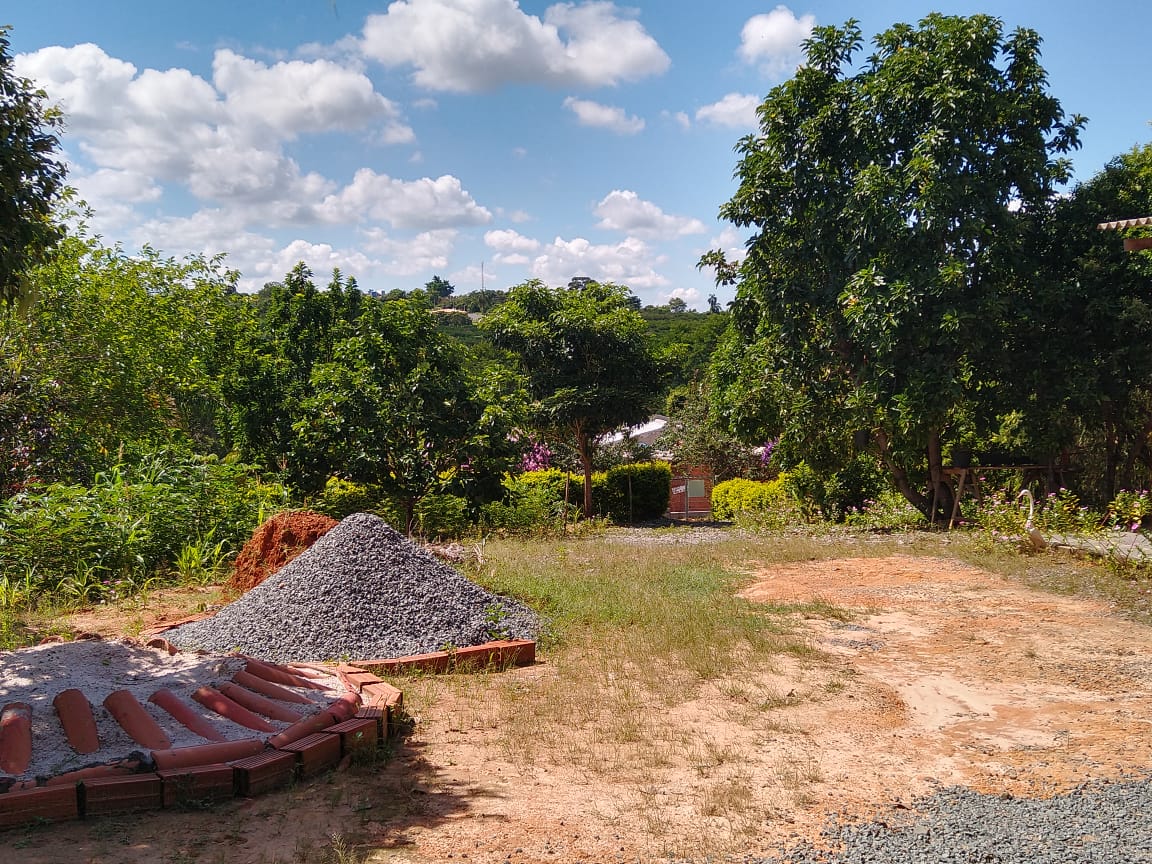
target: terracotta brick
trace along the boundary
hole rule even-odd
[[[162,801],[162,789],[160,777],[155,774],[139,774],[130,776],[101,778],[85,780],[80,785],[81,812],[84,818],[105,814],[137,810],[158,809]]]
[[[378,719],[374,717],[362,717],[358,716],[331,727],[326,732],[339,735],[341,742],[341,754],[346,755],[353,753],[374,750],[378,745],[380,737],[380,724]]]
[[[382,680],[375,674],[369,671],[351,666],[352,671],[341,671],[341,678],[347,682],[349,686],[354,687],[358,692],[366,685],[382,683]]]
[[[297,753],[274,750],[270,750],[257,755],[229,763],[235,770],[236,794],[245,797],[254,796],[287,784],[293,779],[297,763]]]
[[[235,796],[235,769],[230,765],[218,763],[216,764],[157,771],[162,783],[162,803],[165,808],[175,807],[191,803],[224,800]]]
[[[377,734],[381,740],[385,739],[390,736],[389,725],[389,710],[387,706],[362,706],[357,713],[354,719],[369,719],[374,721],[377,725]]]
[[[527,665],[535,662],[535,642],[530,640],[500,640],[480,645],[457,649],[451,652],[439,652],[401,657],[357,661],[355,666],[380,674],[394,674],[411,671],[421,671],[437,673],[449,671],[459,665],[486,667],[493,666],[500,667]]]
[[[335,766],[341,758],[341,736],[330,734],[326,731],[313,734],[283,746],[283,751],[297,754],[299,773],[301,777],[311,777]]]
[[[0,826],[13,826],[42,821],[60,821],[79,818],[79,808],[77,788],[73,785],[37,788],[24,791],[13,791],[0,796]]]
[[[387,683],[364,685],[361,693],[364,704],[373,707],[400,707],[403,702],[403,692]]]
[[[85,780],[137,774],[141,766],[139,760],[132,759],[114,763],[99,765],[64,773],[50,778],[45,782],[45,786],[67,786],[74,789],[79,781]]]

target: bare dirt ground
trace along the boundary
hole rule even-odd
[[[227,803],[206,812],[149,814],[0,834],[0,859],[32,862],[306,862],[310,861],[501,862],[624,861],[772,853],[791,840],[814,834],[830,813],[865,817],[943,785],[963,784],[983,791],[1042,797],[1085,780],[1152,769],[1152,630],[1119,617],[1105,603],[1035,591],[981,570],[941,558],[895,556],[811,562],[751,572],[743,596],[755,602],[828,604],[851,614],[812,614],[802,622],[816,653],[790,655],[769,667],[684,692],[680,699],[637,692],[635,724],[609,722],[592,707],[566,724],[547,726],[510,722],[522,701],[542,697],[557,669],[548,656],[537,666],[465,682],[415,681],[406,685],[417,726],[385,765],[358,767],[252,801]],[[588,685],[590,702],[600,687],[627,687],[627,669]]]

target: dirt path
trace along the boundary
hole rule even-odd
[[[936,784],[965,784],[984,791],[1043,796],[1086,779],[1152,769],[1152,630],[1116,617],[1103,603],[1042,593],[950,560],[899,556],[814,562],[760,570],[742,593],[751,601],[822,603],[852,611],[847,620],[814,615],[803,622],[820,657],[788,657],[771,667],[703,686],[679,699],[638,695],[635,727],[590,714],[548,728],[502,723],[526,700],[545,698],[554,661],[478,681],[415,684],[416,731],[383,769],[337,774],[283,793],[198,813],[143,816],[108,836],[101,824],[67,825],[18,838],[0,835],[0,858],[14,838],[23,845],[20,862],[316,862],[337,860],[325,838],[335,832],[367,852],[350,860],[494,864],[527,862],[626,861],[683,856],[765,854],[818,829],[830,812],[866,816],[932,790]]]
[[[926,791],[933,781],[1021,795],[1043,795],[1087,779],[1152,768],[1152,630],[1114,616],[1104,604],[1029,590],[994,575],[947,560],[897,557],[885,559],[849,559],[776,569],[741,593],[752,601],[774,601],[818,598],[862,613],[851,621],[810,620],[819,645],[835,657],[851,683],[840,698],[827,701],[798,721],[819,740],[830,780],[846,788],[843,803],[881,801]]]

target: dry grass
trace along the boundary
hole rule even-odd
[[[1118,585],[1107,567],[1090,567],[1055,556],[1022,557],[1011,550],[990,549],[963,535],[909,535],[880,538],[833,533],[817,536],[719,534],[697,543],[687,531],[620,534],[555,541],[489,541],[469,575],[494,590],[526,599],[551,622],[539,646],[540,664],[524,669],[399,679],[422,746],[409,748],[408,765],[356,765],[349,776],[311,794],[289,792],[259,800],[252,811],[228,812],[239,826],[269,823],[272,831],[301,832],[300,814],[342,813],[348,832],[337,838],[317,829],[266,862],[364,862],[394,860],[412,850],[394,845],[405,824],[420,824],[437,787],[464,812],[497,804],[474,802],[484,792],[456,783],[453,739],[483,758],[481,773],[500,770],[525,782],[543,781],[581,807],[580,818],[637,842],[655,858],[717,858],[746,851],[769,823],[790,821],[795,808],[822,804],[838,768],[825,762],[804,729],[804,713],[853,684],[845,671],[829,663],[808,643],[799,623],[805,616],[847,620],[847,611],[825,602],[773,606],[747,603],[734,594],[753,574],[771,564],[843,557],[949,554],[1018,580],[1063,591],[1127,591],[1134,599],[1140,583]],[[187,861],[213,862],[230,844],[226,822],[211,829],[220,845],[188,846]]]
[[[846,612],[825,603],[773,608],[749,603],[733,596],[749,575],[768,561],[789,561],[847,554],[889,554],[892,548],[807,537],[770,538],[734,535],[707,543],[625,543],[606,538],[570,541],[556,546],[508,541],[487,544],[483,569],[470,575],[492,589],[524,598],[551,617],[541,648],[542,665],[510,674],[410,678],[399,681],[413,714],[488,742],[500,758],[522,774],[560,772],[598,784],[616,799],[604,819],[620,819],[646,834],[651,850],[674,854],[687,836],[696,855],[705,841],[714,855],[733,850],[758,829],[768,812],[806,796],[805,787],[820,781],[819,764],[781,712],[835,691],[835,678],[796,626],[801,616],[846,617]]]

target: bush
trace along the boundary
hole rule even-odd
[[[743,479],[733,479],[717,484],[712,491],[712,510],[714,518],[731,520],[745,514],[765,514],[775,509],[785,507],[787,503],[787,493],[788,474],[782,474],[775,480],[766,482]]]
[[[557,469],[543,469],[506,477],[504,483],[506,494],[504,501],[488,504],[483,508],[482,523],[486,529],[517,533],[556,530],[566,523],[576,521],[582,498],[582,476]],[[605,472],[595,472],[592,477],[593,500],[597,518],[606,517],[620,523],[657,518],[667,510],[671,481],[671,468],[665,461],[618,465]],[[565,513],[565,491],[567,483],[568,505]]]
[[[503,484],[506,492],[505,500],[484,505],[481,516],[482,527],[486,530],[517,534],[543,534],[560,529],[567,521],[574,521],[577,511],[576,504],[570,504],[567,515],[564,509],[565,472],[555,469],[524,472],[516,476],[506,476]],[[578,496],[578,486],[570,485],[569,497]]]
[[[149,455],[136,465],[119,465],[97,475],[91,487],[58,483],[27,489],[0,504],[0,577],[7,585],[21,583],[23,602],[32,603],[40,596],[57,594],[66,599],[89,602],[133,592],[155,579],[189,567],[187,548],[196,547],[209,550],[215,566],[240,546],[265,516],[287,504],[287,493],[280,485],[263,483],[250,467],[220,462],[216,459],[164,450]]]
[[[417,505],[415,511],[419,533],[423,538],[452,538],[461,536],[469,530],[472,524],[469,514],[468,500],[461,496],[446,494],[425,496]]]
[[[887,478],[876,458],[866,455],[859,455],[825,480],[820,507],[825,518],[838,522],[844,521],[847,514],[866,509],[868,503],[877,501],[888,486]]]
[[[660,517],[667,511],[670,496],[671,468],[668,463],[660,461],[618,465],[593,477],[593,498],[598,514],[607,516],[617,523],[639,522]]]
[[[329,477],[323,491],[318,499],[309,503],[311,509],[337,520],[341,520],[354,513],[363,512],[374,512],[382,496],[379,489],[362,484],[355,483],[338,477]]]
[[[856,508],[850,507],[844,512],[844,524],[854,527],[878,531],[890,531],[916,529],[925,525],[927,519],[904,496],[894,490],[885,489],[873,500],[866,500],[863,507]]]

